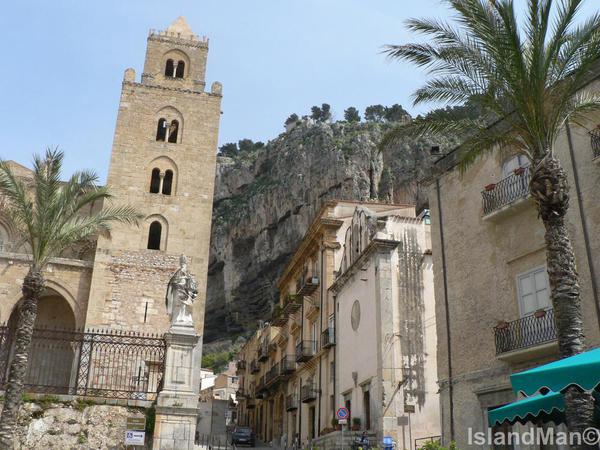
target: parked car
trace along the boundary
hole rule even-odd
[[[232,445],[248,445],[254,448],[256,439],[254,433],[250,427],[236,427],[232,433],[231,441]]]

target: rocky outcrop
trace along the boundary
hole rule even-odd
[[[40,401],[28,401],[23,403],[20,411],[15,446],[15,450],[54,449],[85,450],[89,449],[108,450],[125,449],[124,440],[127,417],[145,417],[140,410],[120,406],[106,405],[92,405],[84,403],[72,402],[65,403],[46,399]]]
[[[393,201],[406,203],[425,202],[416,180],[427,172],[430,162],[427,142],[408,140],[381,153],[377,148],[381,138],[391,125],[384,123],[338,123],[301,124],[271,141],[263,148],[231,158],[219,158],[216,177],[208,281],[204,342],[224,344],[256,327],[259,320],[267,319],[277,298],[276,282],[284,266],[324,201],[334,199]]]

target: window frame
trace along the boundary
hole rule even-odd
[[[525,307],[523,300],[522,289],[521,284],[521,280],[527,277],[533,277],[534,286],[533,286],[536,297],[536,303],[539,305],[540,302],[538,301],[537,294],[538,291],[535,285],[535,279],[534,274],[539,272],[543,272],[545,276],[546,288],[548,295],[547,294],[548,302],[547,307],[543,308],[547,310],[552,309],[552,305],[550,295],[550,287],[546,264],[545,265],[537,266],[526,271],[517,274],[515,278],[517,291],[517,297],[519,309],[519,317],[522,318],[530,315],[534,313],[535,311],[527,313],[524,313]]]

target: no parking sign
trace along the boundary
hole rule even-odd
[[[337,410],[336,415],[337,418],[340,423],[345,423],[347,420],[349,416],[349,411],[347,408],[343,407],[342,407]]]

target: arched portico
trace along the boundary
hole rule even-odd
[[[68,301],[62,295],[48,287],[38,302],[38,311],[35,323],[26,379],[27,390],[34,391],[40,386],[51,387],[55,393],[68,393],[74,371],[75,350],[72,344],[73,333],[76,328],[75,314]],[[14,338],[18,324],[19,309],[22,299],[14,307],[8,322],[8,343],[11,358],[14,351]]]

